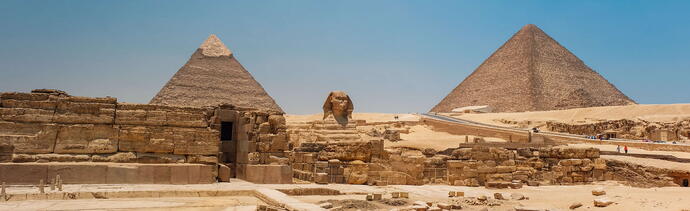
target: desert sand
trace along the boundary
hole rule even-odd
[[[415,114],[406,114],[384,113],[353,113],[352,118],[354,120],[366,120],[368,123],[377,122],[406,121],[417,121],[421,118]],[[307,114],[303,115],[291,114],[286,114],[285,116],[287,123],[296,122],[303,122],[319,120],[323,119],[323,113],[319,113],[315,114]],[[397,115],[399,119],[396,121],[394,117]]]
[[[487,196],[491,201],[496,202],[496,206],[491,206],[488,210],[512,210],[517,206],[521,206],[537,208],[567,210],[574,202],[584,205],[576,210],[679,210],[690,209],[690,203],[687,203],[687,197],[690,193],[690,189],[679,187],[649,188],[637,188],[621,185],[615,182],[600,182],[589,185],[523,187],[522,189],[488,189],[484,187],[475,187],[440,185],[424,185],[420,186],[404,185],[373,186],[338,184],[321,185],[315,184],[254,184],[234,179],[229,183],[196,185],[66,185],[66,192],[100,192],[154,191],[167,192],[180,189],[197,191],[210,190],[235,190],[317,188],[327,188],[340,191],[343,195],[331,196],[316,195],[308,196],[292,196],[284,195],[270,198],[280,203],[289,202],[316,204],[322,201],[331,199],[336,200],[350,199],[357,200],[358,204],[372,204],[378,208],[360,210],[386,210],[409,207],[413,201],[440,202],[445,203],[460,202],[482,196]],[[0,203],[0,210],[82,210],[105,209],[140,210],[254,210],[252,205],[265,204],[256,198],[247,196],[203,197],[192,197],[158,198],[135,198],[64,200],[43,200],[13,201]],[[391,199],[390,192],[405,191],[410,193],[410,198],[405,200],[408,205],[394,206],[385,205],[380,202],[365,202],[365,193],[382,193],[384,199]],[[520,193],[530,199],[524,200],[493,200],[493,193]],[[615,203],[605,208],[593,207],[593,199],[606,197]],[[11,187],[8,192],[36,192],[32,187]],[[466,198],[451,198],[447,195],[449,191],[463,191]],[[606,192],[605,196],[593,196],[590,191],[601,186]],[[487,206],[477,206],[465,205],[462,210],[478,210]]]
[[[603,120],[612,120],[627,119],[634,120],[639,119],[647,121],[660,122],[675,122],[686,118],[690,118],[690,104],[637,104],[639,105],[616,106],[593,107],[562,110],[528,112],[508,113],[461,114],[452,114],[455,116],[464,119],[490,124],[503,125],[498,120],[505,120],[521,122],[524,121],[539,122],[554,121],[572,124],[580,124],[591,123]]]
[[[422,125],[411,126],[409,134],[401,134],[401,141],[394,142],[386,141],[385,147],[405,147],[419,149],[431,148],[439,151],[451,148],[456,148],[461,143],[465,143],[466,139],[471,141],[476,137],[469,135],[456,135],[444,132],[434,131],[428,126]],[[505,142],[505,140],[497,138],[484,137],[484,140],[488,142]]]

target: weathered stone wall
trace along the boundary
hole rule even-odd
[[[285,120],[282,113],[261,111],[227,105],[199,108],[141,104],[118,103],[114,97],[94,98],[70,96],[63,92],[52,90],[42,90],[29,93],[0,93],[0,168],[12,168],[30,172],[53,166],[62,166],[64,161],[73,163],[63,169],[64,174],[77,175],[90,169],[103,181],[123,181],[129,183],[148,182],[152,176],[161,183],[180,182],[186,178],[188,183],[207,183],[215,181],[218,176],[223,182],[234,176],[260,183],[290,183],[291,169],[287,164],[287,140]],[[220,125],[225,121],[233,123],[233,141],[220,141]],[[104,179],[107,175],[98,174],[99,169],[111,169],[115,172],[123,172],[120,179]],[[22,174],[18,173],[3,178],[10,183],[17,183]],[[200,167],[204,177],[200,179],[193,178]],[[149,175],[151,168],[158,169]],[[218,175],[220,166],[222,175]],[[172,174],[173,168],[178,169]],[[197,169],[196,164],[202,164]]]
[[[225,147],[236,148],[235,158],[226,159],[229,163],[233,163],[236,170],[236,177],[242,179],[252,182],[259,183],[292,183],[292,169],[288,162],[288,146],[285,117],[281,113],[273,112],[251,111],[218,111],[212,119],[214,127],[219,127],[220,121],[233,121],[236,125],[237,135],[234,139],[236,144],[235,146],[222,146]],[[221,144],[234,144],[231,142],[224,142]],[[234,151],[224,149],[222,151]]]
[[[617,138],[634,139],[644,139],[655,140],[672,141],[687,140],[690,133],[690,120],[684,120],[672,123],[652,122],[638,120],[636,121],[624,119],[620,120],[612,120],[589,124],[569,124],[550,121],[546,123],[546,128],[550,131],[593,136],[598,134],[615,133]]]
[[[603,180],[606,167],[605,161],[599,158],[599,150],[595,148],[563,148],[559,147],[553,148],[523,148],[515,150],[509,150],[501,148],[475,147],[473,148],[463,148],[453,151],[453,156],[458,160],[448,160],[449,181],[456,185],[497,187],[502,186],[506,187],[513,182],[525,183],[536,182],[544,184],[579,184]]]
[[[75,97],[64,94],[46,93],[1,93],[0,98],[0,143],[10,144],[13,148],[11,162],[69,162],[78,161],[140,163],[205,163],[216,164],[219,145],[217,130],[210,129],[207,117],[212,110],[204,108],[193,108],[140,104],[118,103],[116,99],[111,97],[101,98]]]

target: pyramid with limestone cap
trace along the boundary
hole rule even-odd
[[[220,40],[216,35],[210,35],[207,39],[196,51],[187,62],[166,84],[150,102],[152,104],[199,107],[223,104],[230,104],[241,107],[253,108],[278,112],[283,112],[274,100],[243,66],[237,61],[233,54]]]
[[[455,88],[440,102],[430,111],[435,112],[450,112],[455,108],[479,105],[488,105],[498,112],[513,112],[566,109],[573,108],[601,106],[626,105],[635,103],[604,78],[586,65],[572,53],[534,25],[528,24],[515,34],[486,60],[470,75]]]

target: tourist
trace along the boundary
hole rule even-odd
[[[620,145],[617,145],[617,152],[620,153]]]
[[[627,144],[625,147],[624,145],[624,150],[626,154],[628,153],[628,149]]]

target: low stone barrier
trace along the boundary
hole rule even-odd
[[[10,185],[34,185],[38,184],[40,180],[49,181],[58,174],[65,184],[207,184],[216,182],[216,169],[214,165],[192,164],[138,164],[134,163],[122,164],[105,163],[79,162],[71,163],[0,163],[0,182],[4,182]]]

